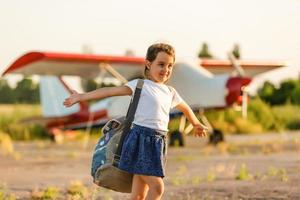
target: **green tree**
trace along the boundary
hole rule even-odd
[[[204,42],[202,45],[202,47],[198,54],[198,57],[201,58],[213,58],[212,54],[209,52],[209,48],[207,43]]]
[[[297,86],[294,88],[291,94],[291,101],[293,104],[300,105],[300,82],[298,82]]]
[[[237,59],[240,59],[241,57],[240,48],[238,44],[235,44],[232,51],[233,56]]]
[[[7,81],[8,80],[2,79],[0,79],[0,103],[13,103],[15,102],[15,98],[14,95],[13,90],[9,85]]]
[[[39,101],[39,86],[33,82],[30,78],[25,78],[18,82],[16,87],[14,90],[15,95],[17,104],[18,103],[38,103]]]
[[[269,82],[265,82],[263,87],[262,88],[258,90],[258,94],[261,99],[268,103],[272,105],[282,105],[289,102],[289,103],[298,104],[299,100],[299,90],[300,85],[299,81],[291,80],[287,80],[283,82],[282,82],[279,87],[278,89],[274,87],[274,85]]]
[[[275,90],[274,94],[273,95],[272,101],[272,105],[281,105],[290,102],[291,104],[292,100],[291,98],[293,90],[295,89],[297,85],[297,81],[293,80],[288,80],[281,83],[279,89]]]
[[[266,81],[263,86],[263,87],[258,90],[258,96],[264,101],[270,104],[271,104],[273,96],[274,93],[276,89],[274,85],[271,83],[267,81]]]
[[[81,82],[82,86],[84,91],[87,92],[97,89],[99,86],[95,80],[91,79],[86,79],[88,80],[83,79]]]

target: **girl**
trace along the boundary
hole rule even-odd
[[[175,52],[172,46],[162,43],[150,45],[147,51],[144,74],[145,76],[144,84],[131,130],[124,141],[120,161],[119,168],[133,174],[133,180],[131,198],[133,200],[142,200],[146,198],[149,200],[160,200],[164,191],[163,177],[165,176],[165,164],[166,144],[165,137],[168,130],[169,114],[170,109],[174,107],[182,111],[189,121],[193,126],[195,136],[206,136],[206,127],[200,123],[189,106],[184,102],[175,89],[169,86],[165,85],[166,81],[170,78],[175,60]],[[133,95],[137,82],[137,78],[122,86],[116,87],[102,88],[83,94],[72,91],[71,96],[64,101],[64,106],[69,107],[80,101],[103,98],[112,96]]]

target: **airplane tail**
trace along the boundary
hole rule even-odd
[[[42,108],[43,116],[46,117],[59,117],[69,115],[78,112],[81,108],[82,110],[82,105],[80,104],[76,104],[69,108],[64,108],[63,103],[64,99],[68,97],[70,95],[70,91],[69,89],[63,81],[57,77],[53,76],[41,76],[40,83],[40,91]]]

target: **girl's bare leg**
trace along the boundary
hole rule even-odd
[[[148,185],[145,182],[140,176],[141,175],[134,175],[133,178],[132,189],[131,196],[131,200],[144,200],[146,196],[149,189]]]
[[[151,176],[139,175],[144,182],[149,186],[149,191],[147,195],[147,200],[160,200],[163,194],[164,190],[164,183],[162,178],[161,177]]]

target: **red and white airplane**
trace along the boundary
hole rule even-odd
[[[142,77],[144,69],[144,58],[138,57],[94,55],[80,54],[44,52],[30,52],[20,57],[4,71],[3,75],[11,74],[34,75],[40,75],[40,94],[42,106],[43,116],[36,118],[31,118],[32,121],[43,123],[50,132],[56,128],[63,129],[71,129],[90,126],[96,126],[102,124],[113,117],[124,115],[129,105],[130,97],[110,97],[90,105],[86,102],[81,102],[69,108],[65,108],[62,103],[65,98],[69,96],[70,92],[70,88],[63,79],[63,75],[77,76],[90,79],[98,77],[115,77],[122,83],[137,77]],[[193,62],[177,61],[174,66],[172,78],[168,81],[169,85],[173,86],[189,105],[195,110],[199,109],[224,108],[239,102],[243,87],[248,85],[252,79],[242,76],[237,76],[233,77],[229,74],[215,75],[199,65],[199,60]],[[206,62],[206,67],[210,64]]]

